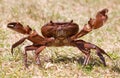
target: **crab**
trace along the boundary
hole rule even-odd
[[[42,25],[41,32],[43,36],[40,36],[36,31],[31,29],[28,25],[26,27],[24,26],[19,22],[11,22],[7,24],[7,27],[22,34],[28,35],[27,36],[21,39],[12,45],[11,50],[12,55],[13,53],[13,49],[21,44],[26,40],[28,40],[32,42],[33,44],[25,47],[25,51],[23,52],[24,58],[24,63],[25,67],[28,67],[27,60],[27,51],[31,51],[34,50],[35,52],[35,58],[36,64],[41,65],[39,57],[39,55],[42,51],[43,50],[47,47],[53,46],[57,47],[66,46],[70,46],[77,47],[85,56],[85,58],[83,64],[85,67],[88,64],[90,57],[91,50],[94,49],[97,55],[98,55],[104,66],[106,66],[106,62],[105,59],[102,54],[104,54],[110,58],[111,60],[111,57],[102,49],[94,44],[93,44],[89,42],[83,41],[85,40],[77,39],[87,34],[93,30],[102,27],[105,22],[106,22],[108,18],[107,13],[108,13],[108,9],[106,8],[97,12],[95,19],[91,18],[89,20],[87,24],[85,24],[83,28],[79,31],[79,27],[78,24],[74,23],[72,19],[70,22],[55,22],[51,21],[43,26]]]

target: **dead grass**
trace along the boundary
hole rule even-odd
[[[120,31],[120,1],[118,0],[68,0],[70,1],[64,0],[17,0],[19,1],[13,0],[0,0],[0,77],[3,78],[119,78],[120,76],[120,54],[120,37],[119,35]],[[15,50],[14,56],[11,55],[10,50],[11,45],[24,36],[16,32],[10,30],[6,28],[7,23],[15,21],[18,21],[25,25],[29,25],[34,29],[36,29],[41,35],[40,29],[43,25],[51,20],[56,21],[69,21],[73,19],[74,21],[75,22],[79,24],[80,29],[82,28],[84,24],[86,24],[88,20],[90,17],[94,17],[97,11],[102,9],[104,8],[108,8],[109,10],[109,14],[108,12],[109,19],[105,25],[101,28],[93,31],[87,35],[81,38],[85,40],[95,44],[101,47],[102,48],[113,58],[116,65],[112,65],[114,64],[107,58],[106,59],[108,67],[104,68],[99,61],[98,57],[93,52],[91,61],[89,65],[85,68],[82,68],[83,55],[82,54],[77,48],[69,47],[58,47],[60,48],[53,47],[47,48],[40,54],[42,66],[44,67],[40,68],[35,64],[35,62],[33,56],[34,56],[34,52],[28,52],[29,69],[25,70],[24,67],[23,62],[22,51],[24,51],[24,46],[32,43],[28,42],[30,41],[23,42],[25,43],[21,45],[17,48]],[[95,66],[92,65],[95,64]]]

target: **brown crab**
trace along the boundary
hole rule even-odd
[[[108,18],[109,17],[105,14],[108,12],[108,9],[104,9],[98,12],[97,11],[96,18],[94,19],[90,18],[90,19],[87,24],[85,24],[83,28],[79,33],[79,26],[71,20],[70,22],[55,22],[51,21],[43,26],[41,29],[42,35],[44,36],[40,36],[36,31],[31,29],[29,26],[23,27],[23,25],[18,22],[14,22],[8,23],[7,27],[18,32],[23,34],[27,34],[27,36],[21,39],[12,45],[11,52],[13,55],[13,49],[25,41],[26,39],[32,42],[34,44],[25,47],[24,58],[24,63],[26,67],[28,67],[27,62],[27,51],[35,50],[35,59],[37,64],[39,65],[41,64],[39,58],[39,54],[45,47],[54,46],[73,46],[78,48],[81,52],[85,54],[85,59],[83,65],[87,65],[90,58],[90,54],[91,50],[92,49],[96,50],[96,54],[98,55],[102,62],[105,67],[106,65],[105,59],[102,54],[104,54],[108,56],[111,59],[110,57],[104,50],[93,44],[85,41],[83,40],[77,40],[77,38],[79,38],[85,35],[94,29],[100,28],[105,23]]]

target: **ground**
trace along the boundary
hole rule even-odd
[[[68,0],[17,0],[19,1],[13,0],[0,0],[0,78],[119,78],[120,76],[120,34],[119,36],[120,30],[120,0]],[[34,51],[30,52],[28,52],[28,57],[29,69],[25,69],[23,62],[23,55],[24,47],[31,44],[31,42],[27,41],[26,41],[21,45],[14,50],[14,55],[11,54],[10,49],[13,43],[17,41],[21,38],[25,36],[26,35],[21,35],[21,34],[11,30],[6,27],[9,22],[11,22],[15,21],[20,22],[24,25],[30,25],[31,28],[37,30],[37,31],[41,36],[41,31],[40,29],[43,25],[51,20],[55,21],[55,22],[59,21],[61,22],[73,20],[75,23],[79,24],[79,29],[83,28],[84,24],[86,24],[90,17],[94,18],[96,14],[96,12],[102,9],[104,8],[108,8],[109,10],[108,17],[109,17],[108,21],[104,24],[104,26],[96,30],[94,30],[88,34],[81,38],[79,38],[97,45],[106,51],[111,57],[114,61],[114,64],[109,58],[105,57],[107,63],[107,67],[103,67],[99,59],[94,52],[94,49],[91,55],[90,63],[86,67],[82,68],[83,55],[77,48],[64,46],[65,47],[49,47],[44,50],[40,55],[40,59],[42,64],[42,67],[38,67],[35,63],[34,56]]]

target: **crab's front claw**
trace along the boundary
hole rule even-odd
[[[20,23],[18,22],[10,22],[12,23],[8,23],[7,26],[9,28],[20,33],[25,34],[29,34],[32,29],[28,26],[26,27],[22,27],[24,26]]]
[[[88,24],[85,24],[83,28],[80,32],[75,35],[71,37],[71,39],[75,39],[83,36],[87,34],[92,31],[92,30],[97,29],[103,26],[103,25],[107,20],[108,19],[107,12],[108,14],[108,9],[104,8],[106,9],[100,10],[102,11],[97,12],[96,17],[95,19],[91,18],[89,19]]]
[[[106,8],[98,12],[95,19],[90,18],[90,21],[89,19],[88,23],[92,28],[93,29],[97,29],[103,26],[103,24],[107,21],[108,17],[107,15],[108,11],[108,8],[107,10]]]

